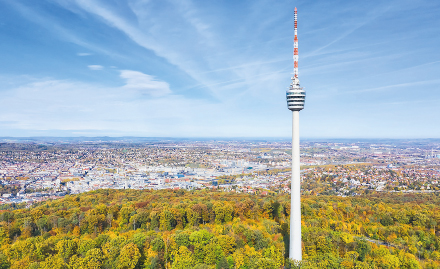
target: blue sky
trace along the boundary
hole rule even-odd
[[[440,138],[440,2],[428,0],[370,1],[258,1],[227,1],[63,0],[15,1],[0,1],[0,136],[155,136],[178,137],[289,137],[291,133],[291,113],[287,110],[285,95],[292,71],[293,29],[293,9],[298,7],[299,77],[307,92],[306,107],[300,114],[300,136],[311,138]]]

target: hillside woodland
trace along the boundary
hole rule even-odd
[[[440,264],[440,239],[437,235],[437,225],[440,221],[439,198],[435,195],[395,195],[357,197],[315,196],[302,197],[302,212],[303,264],[295,264],[286,259],[288,249],[290,202],[289,195],[272,193],[264,196],[205,190],[192,191],[172,190],[151,191],[121,190],[100,190],[35,204],[28,208],[6,208],[0,211],[0,268],[42,268],[46,269],[79,268],[237,268],[245,269],[262,268],[438,268]]]

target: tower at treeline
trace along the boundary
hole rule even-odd
[[[295,6],[294,17],[294,51],[293,55],[294,65],[294,70],[291,84],[286,93],[286,96],[288,109],[292,111],[292,165],[291,188],[291,204],[290,227],[290,235],[289,258],[300,261],[302,259],[301,236],[301,217],[300,168],[300,156],[299,133],[299,112],[304,108],[305,98],[305,90],[300,85],[298,77],[298,48],[297,25],[297,9]]]

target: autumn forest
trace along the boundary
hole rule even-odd
[[[290,197],[285,194],[252,195],[227,192],[202,190],[194,191],[172,190],[151,191],[119,190],[100,190],[35,204],[28,209],[24,205],[4,206],[0,213],[0,268],[223,268],[429,268],[438,268],[440,264],[440,238],[436,235],[440,218],[440,198],[434,194],[413,195],[409,194],[390,194],[379,197],[374,195],[361,197],[307,196],[302,197],[302,232],[304,261],[300,264],[288,261],[289,215]]]

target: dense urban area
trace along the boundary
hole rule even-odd
[[[9,141],[5,138],[0,145],[0,203],[31,203],[99,189],[175,189],[184,189],[188,190],[210,188],[240,193],[263,194],[290,192],[291,143],[286,140],[258,141],[184,140],[130,141],[119,140],[67,141],[60,140],[51,142],[37,141]],[[322,195],[352,196],[377,192],[435,192],[440,190],[440,142],[436,140],[391,140],[314,142],[305,140],[301,144],[302,194]]]

